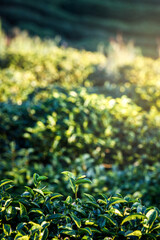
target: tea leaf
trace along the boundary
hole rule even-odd
[[[147,217],[143,216],[145,215],[140,214],[133,214],[128,216],[122,221],[121,225],[122,225],[128,221],[136,220],[139,219],[141,220]]]

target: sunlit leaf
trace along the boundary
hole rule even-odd
[[[140,214],[133,214],[128,216],[122,221],[121,225],[122,225],[127,222],[130,221],[139,219],[140,220],[144,219],[146,217],[144,215]]]
[[[69,214],[71,215],[71,217],[79,229],[81,226],[81,220],[73,213]]]

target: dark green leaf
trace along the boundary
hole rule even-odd
[[[11,233],[12,232],[11,227],[9,224],[3,224],[3,231],[6,236],[9,236]]]
[[[73,213],[69,214],[71,215],[71,217],[79,229],[81,226],[81,220]]]
[[[42,233],[41,231],[40,237],[41,235],[41,240],[47,240],[49,233],[48,229],[46,227],[45,229]]]

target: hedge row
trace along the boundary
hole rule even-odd
[[[138,56],[138,55],[132,45],[125,46],[123,42],[113,42],[111,46],[112,47],[111,51],[108,56],[105,67],[101,68],[97,67],[90,77],[91,80],[96,88],[90,89],[90,92],[100,93],[108,96],[117,97],[121,97],[125,95],[132,99],[135,103],[147,111],[152,110],[155,108],[159,111],[160,107],[160,86],[159,82],[160,74],[159,70],[160,62],[159,58],[155,60],[150,58],[145,58],[142,56]]]
[[[9,150],[11,141],[15,142],[16,150],[23,148],[32,150],[30,154],[30,161],[38,161],[46,163],[51,162],[55,165],[57,161],[63,164],[72,163],[75,158],[87,153],[95,159],[95,163],[103,162],[125,164],[137,162],[148,163],[157,162],[160,156],[159,149],[159,138],[160,134],[159,125],[159,114],[156,110],[149,113],[143,112],[141,108],[134,104],[129,98],[125,97],[114,99],[110,97],[106,98],[93,94],[88,94],[85,89],[73,90],[67,90],[62,88],[41,90],[32,93],[27,101],[23,102],[21,105],[9,103],[0,103],[0,116],[1,126],[0,130],[1,152],[1,159]]]
[[[2,32],[0,37],[1,41],[0,66],[1,69],[0,74],[1,83],[0,94],[0,101],[6,101],[9,99],[15,102],[19,102],[20,103],[27,98],[28,95],[35,89],[39,87],[45,87],[51,84],[57,84],[62,85],[68,87],[70,86],[85,85],[89,84],[88,80],[88,76],[94,71],[93,67],[104,62],[105,62],[105,56],[99,53],[94,53],[83,51],[79,51],[75,49],[62,47],[57,46],[56,42],[50,41],[43,42],[38,38],[31,39],[24,33],[19,35],[13,40],[8,39]]]
[[[48,191],[41,185],[41,181],[46,180],[47,177],[34,174],[33,178],[34,182],[34,188],[25,187],[25,191],[20,195],[15,195],[10,193],[10,189],[14,189],[12,185],[12,181],[5,179],[0,182],[0,189],[1,193],[0,198],[0,216],[1,220],[0,227],[0,236],[2,240],[9,239],[21,240],[38,239],[44,240],[48,239],[86,239],[90,240],[99,239],[144,239],[148,240],[153,239],[160,239],[160,234],[159,209],[152,207],[147,208],[141,204],[140,200],[134,200],[127,197],[115,196],[109,197],[103,194],[99,197],[95,198],[91,195],[85,193],[85,200],[80,199],[78,195],[78,189],[80,185],[90,183],[90,180],[83,176],[76,178],[71,172],[62,172],[68,176],[73,193],[73,198],[69,195],[65,200],[62,194]]]
[[[31,39],[24,33],[16,36],[13,40],[9,39],[1,32],[1,46],[0,65],[1,69],[0,76],[1,80],[0,101],[5,101],[9,99],[20,104],[24,100],[26,100],[28,95],[36,88],[45,87],[49,84],[53,84],[62,85],[66,87],[77,86],[82,85],[87,87],[92,85],[94,88],[89,90],[90,92],[101,93],[116,98],[126,95],[134,101],[138,105],[147,111],[153,108],[153,106],[159,109],[159,91],[160,93],[159,79],[160,75],[159,71],[160,59],[155,60],[148,58],[142,57],[137,50],[131,43],[127,45],[119,38],[111,43],[110,47],[107,53],[107,59],[102,53],[93,53],[84,51],[80,51],[70,48],[58,47],[56,42],[50,41],[43,42],[38,38]]]
[[[101,193],[107,194],[108,196],[112,196],[116,194],[120,194],[123,196],[128,196],[134,199],[140,198],[145,206],[155,206],[159,208],[160,204],[159,198],[160,198],[159,188],[160,182],[160,164],[158,163],[153,164],[150,166],[146,164],[123,166],[124,170],[114,165],[108,164],[99,164],[95,166],[93,158],[86,154],[82,155],[77,158],[68,166],[62,166],[56,162],[52,164],[45,164],[38,162],[31,162],[29,155],[31,150],[23,149],[15,152],[15,146],[12,142],[10,152],[5,153],[8,160],[4,159],[6,158],[0,160],[0,173],[1,179],[3,178],[12,179],[15,185],[14,189],[14,193],[20,194],[24,187],[24,185],[28,185],[29,187],[33,187],[33,181],[32,177],[35,172],[48,177],[47,183],[49,191],[58,192],[63,192],[63,194],[66,198],[68,196],[69,186],[66,182],[66,178],[61,176],[60,177],[60,172],[66,170],[70,170],[76,175],[87,175],[92,181],[92,185],[85,184],[83,188],[79,190],[79,197],[84,197],[83,192],[96,196]]]

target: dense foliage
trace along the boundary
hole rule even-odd
[[[58,47],[55,42],[51,41],[42,42],[39,38],[31,39],[24,33],[18,36],[8,44],[8,40],[6,36],[2,33],[0,33],[1,44],[0,49],[0,68],[1,66],[0,77],[1,84],[0,93],[0,101],[7,101],[8,99],[21,104],[23,100],[26,100],[28,95],[33,92],[36,88],[48,86],[52,84],[59,84],[65,86],[89,85],[88,79],[88,75],[93,72],[93,67],[99,64],[103,64],[105,58],[102,54],[98,53],[94,53],[83,51],[79,51],[75,49],[70,48]]]
[[[137,56],[133,51],[134,56],[129,56],[125,59],[118,57],[118,51],[115,56],[116,58],[116,62],[114,59],[108,59],[106,66],[94,72],[92,77],[97,79],[96,75],[97,76],[102,76],[100,81],[94,81],[94,83],[98,89],[95,89],[95,92],[100,92],[106,95],[110,95],[116,97],[120,97],[126,95],[133,100],[136,104],[140,106],[147,111],[155,108],[160,109],[160,85],[159,81],[160,73],[159,71],[160,61],[159,59],[154,60],[150,58],[145,58],[141,56]],[[125,54],[126,48],[125,51],[122,51],[121,54]],[[122,60],[122,64],[118,63]],[[119,58],[119,62],[117,59]]]
[[[14,142],[15,146],[15,151],[19,151],[22,148],[29,152],[30,162],[39,161],[45,164],[52,162],[54,166],[71,164],[75,159],[84,154],[88,154],[95,159],[95,164],[100,162],[125,164],[134,163],[135,161],[149,163],[156,162],[159,157],[159,140],[160,136],[159,121],[156,122],[157,112],[153,113],[152,117],[148,114],[144,112],[129,99],[125,97],[116,99],[108,98],[94,94],[88,94],[83,88],[76,91],[72,91],[61,88],[55,89],[51,90],[42,90],[34,95],[27,101],[20,105],[8,103],[0,103],[1,109],[0,118],[2,125],[0,129],[1,151],[1,159],[5,158],[6,152],[10,151],[10,142]]]
[[[21,34],[10,41],[1,31],[0,60],[0,177],[0,235],[0,239],[91,239],[159,239],[159,183],[160,136],[159,73],[160,59],[155,60],[143,57],[138,52],[131,43],[125,46],[123,42],[112,42],[106,56],[100,53],[94,53],[58,46],[56,42],[48,41],[42,42],[39,38],[31,39],[25,34]],[[40,181],[47,178],[41,176],[48,176],[48,190],[39,185]],[[68,183],[66,183],[67,175],[70,176],[70,183],[75,196],[71,198],[68,194],[70,189]],[[89,180],[84,177],[77,179],[73,176],[85,175],[93,181],[91,186]],[[66,172],[63,177],[59,176],[61,171],[69,171],[73,173]],[[10,188],[11,179],[16,186]],[[25,193],[21,194],[25,185],[27,185]],[[78,188],[79,183],[83,183],[83,188]]]
[[[56,168],[51,164],[46,164],[44,167],[44,163],[29,163],[29,153],[22,149],[17,154],[17,158],[9,164],[8,161],[2,160],[0,166],[0,174],[3,178],[7,178],[12,179],[15,185],[14,191],[19,193],[23,190],[23,186],[26,184],[31,187],[33,186],[33,181],[32,177],[35,172],[37,172],[42,175],[43,174],[47,175],[48,179],[48,187],[51,191],[56,192],[63,192],[64,197],[68,195],[69,185],[65,182],[67,178],[60,176],[59,172],[65,169],[68,170],[70,169],[75,175],[86,174],[92,181],[92,185],[85,184],[83,188],[79,190],[79,195],[83,197],[84,192],[91,194],[95,196],[100,193],[106,193],[110,196],[117,194],[121,194],[124,196],[128,196],[133,198],[137,198],[141,199],[143,203],[147,206],[153,205],[159,207],[160,203],[159,199],[160,197],[159,189],[160,181],[160,169],[159,162],[151,166],[147,165],[129,166],[124,168],[124,170],[116,166],[100,164],[98,166],[94,166],[94,159],[87,155],[81,156],[74,161],[66,168],[60,165]],[[8,153],[8,157],[12,155],[14,153]],[[15,149],[13,147],[12,151]]]
[[[102,54],[57,47],[55,43],[51,42],[42,42],[39,38],[31,39],[24,34],[17,36],[8,46],[6,37],[1,31],[1,36],[2,48],[0,61],[1,65],[1,89],[0,117],[2,125],[0,129],[1,153],[1,159],[8,159],[8,154],[11,148],[11,141],[15,146],[15,155],[18,156],[22,149],[28,153],[29,158],[29,162],[38,161],[46,164],[51,163],[56,167],[60,165],[67,166],[77,158],[82,155],[87,153],[96,163],[100,162],[126,164],[136,162],[146,162],[150,163],[155,162],[159,159],[159,151],[160,119],[158,98],[159,94],[159,73],[158,68],[159,60],[153,60],[142,57],[137,57],[137,53],[131,47],[129,52],[124,49],[128,54],[124,60],[119,61],[113,49],[107,59]],[[105,94],[111,96],[106,98],[96,94],[89,94],[92,90],[96,91],[97,86],[101,85]],[[107,91],[110,85],[114,85],[120,94],[119,95],[113,87],[112,91]],[[113,66],[113,59],[112,54],[116,60]],[[147,70],[152,64],[152,71]],[[100,81],[103,73],[104,82]],[[64,87],[55,87],[55,84],[59,85]],[[81,87],[88,86],[87,90]],[[123,96],[124,92],[129,97]],[[153,89],[156,91],[151,95]],[[101,89],[98,88],[99,93]]]
[[[65,200],[62,194],[47,191],[41,184],[41,180],[46,180],[46,176],[40,176],[35,173],[33,177],[34,181],[34,189],[26,186],[26,190],[20,195],[15,196],[9,192],[12,187],[11,180],[2,180],[0,183],[0,189],[1,193],[0,202],[1,209],[0,214],[1,219],[0,226],[0,235],[1,239],[15,239],[20,240],[39,239],[43,240],[50,239],[86,239],[90,240],[95,239],[147,239],[145,240],[159,239],[160,233],[159,210],[153,207],[147,208],[141,204],[141,202],[127,197],[117,196],[109,197],[103,193],[98,199],[89,194],[85,194],[85,199],[83,200],[78,197],[78,189],[80,185],[90,183],[90,180],[83,176],[76,178],[71,172],[62,172],[69,177],[70,185],[74,194],[73,198],[69,195]]]

